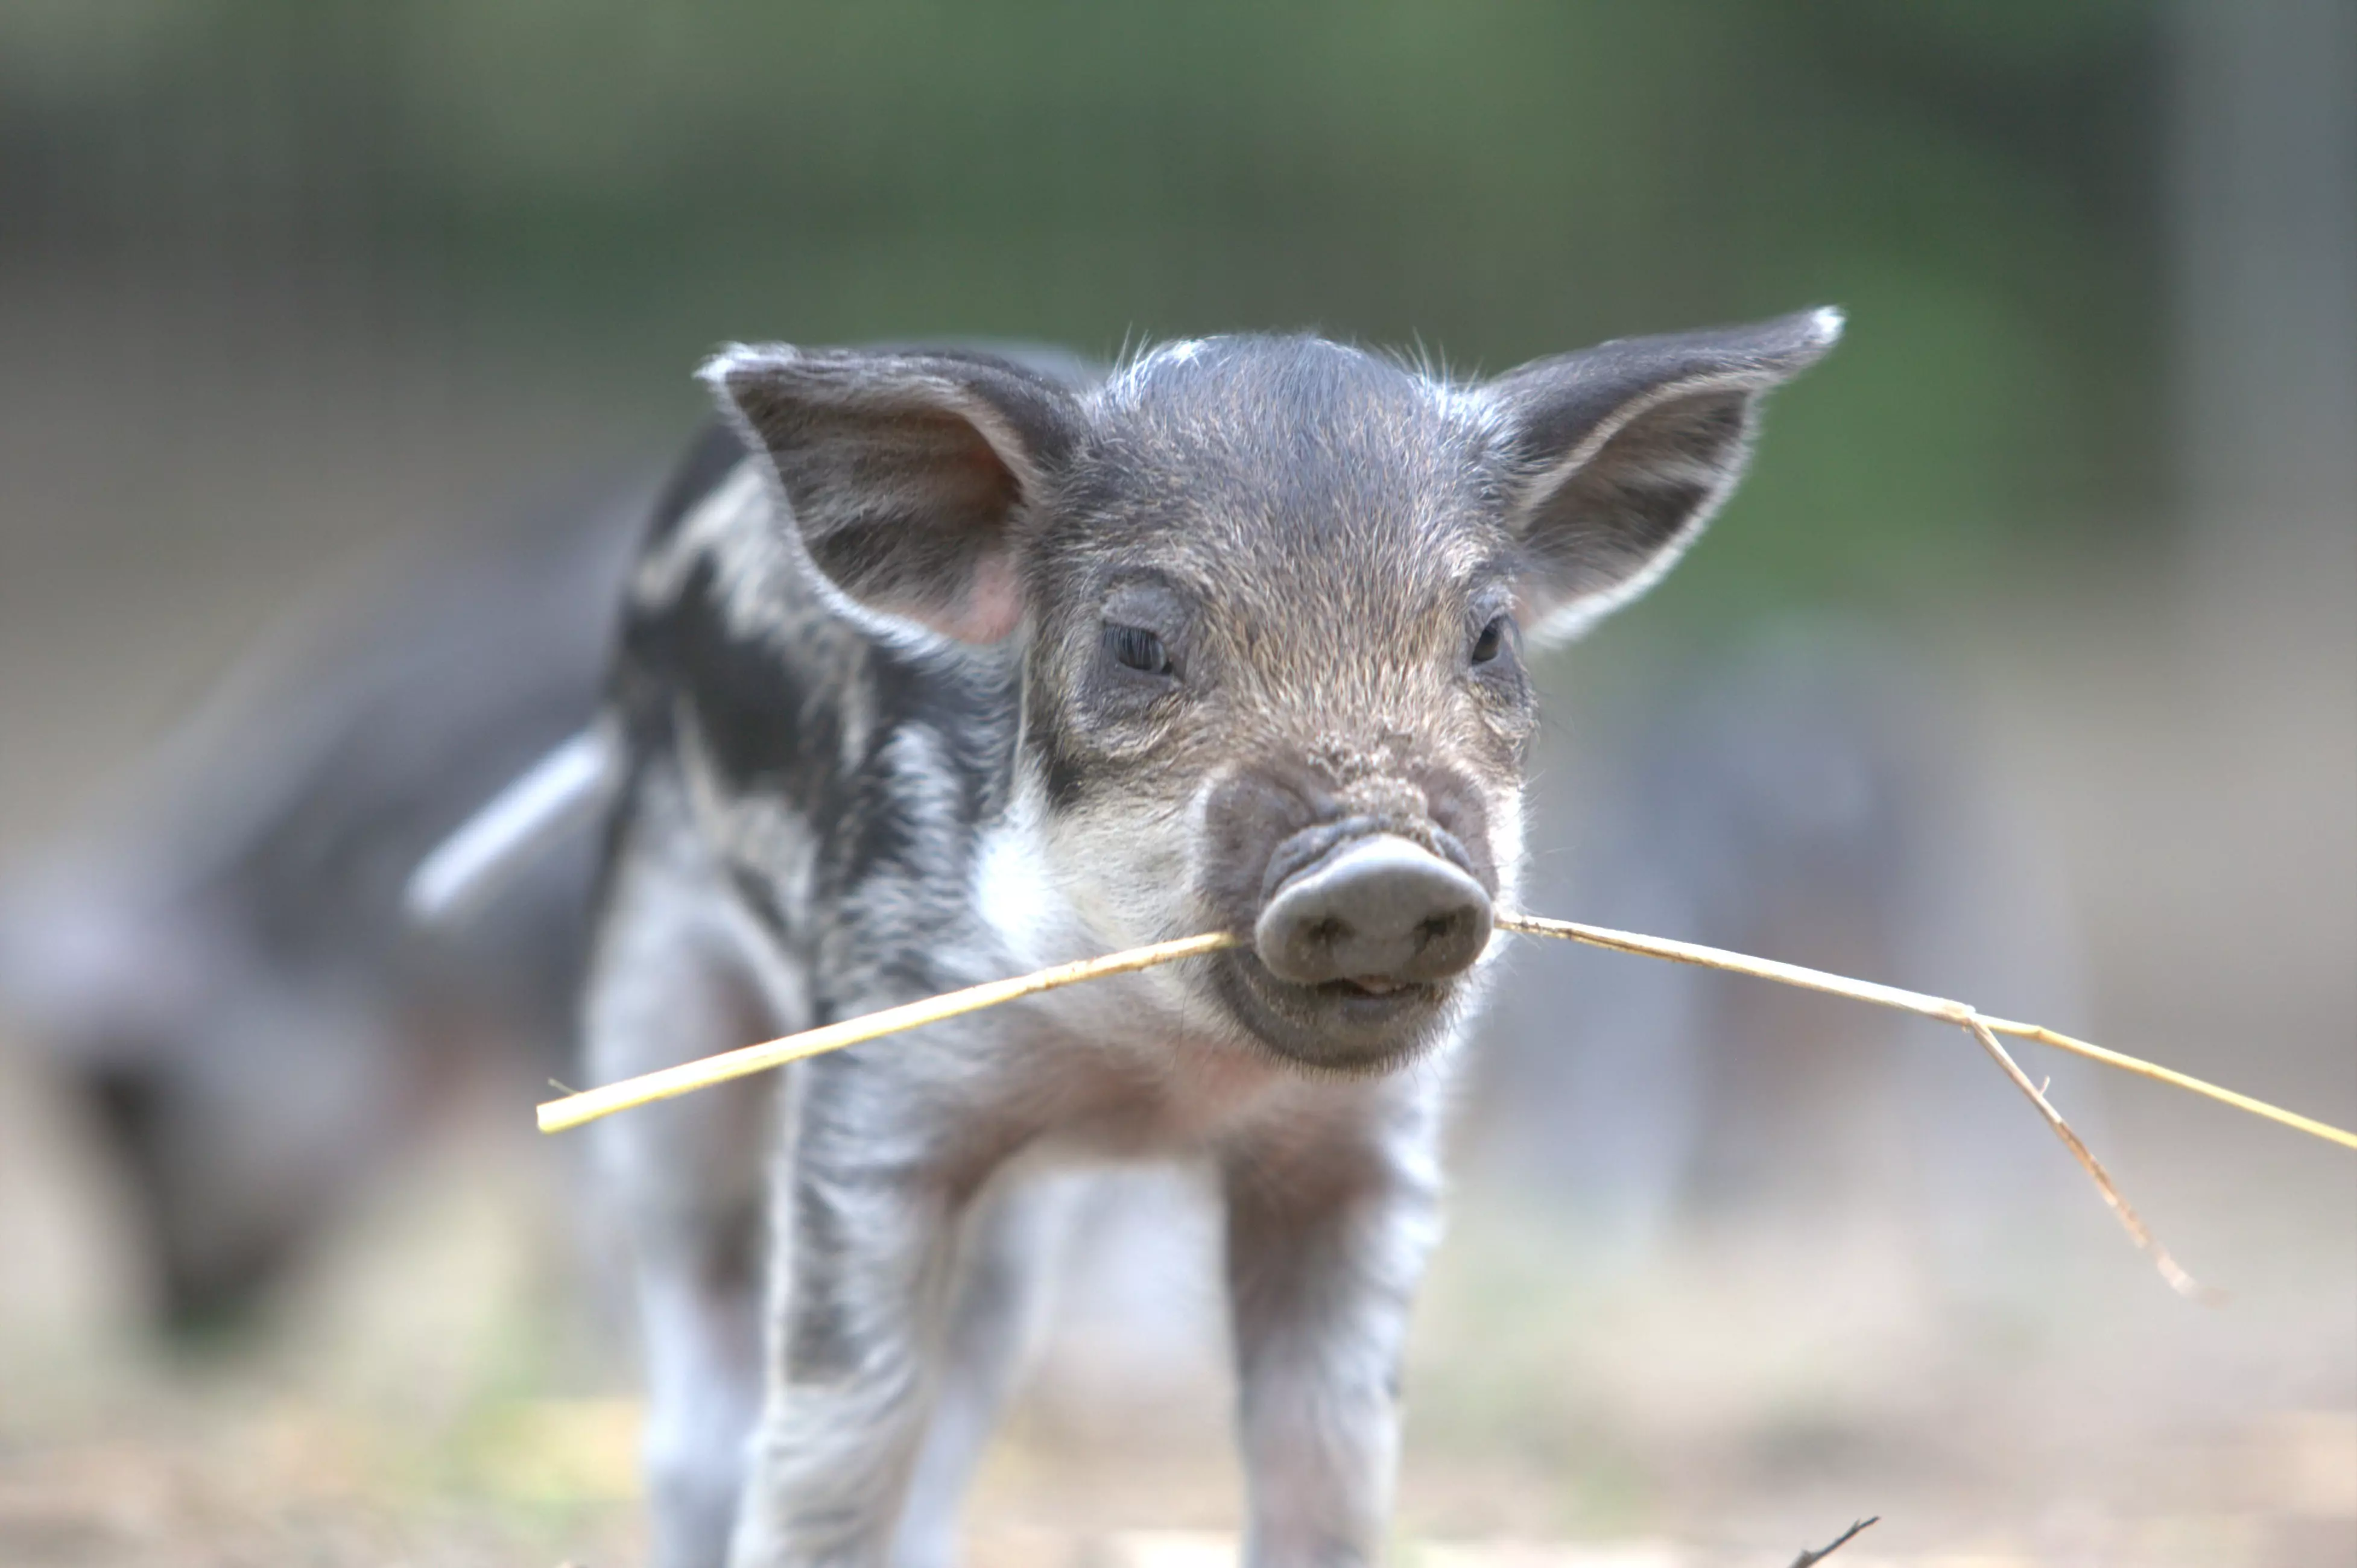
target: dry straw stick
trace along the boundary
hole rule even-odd
[[[1998,1033],[2025,1037],[2207,1097],[2355,1150],[2357,1135],[2185,1075],[2035,1026],[1986,1016],[1966,1004],[1710,947],[1540,917],[1509,914],[1496,919],[1501,930],[1567,940],[1599,948],[1754,976],[1915,1014],[1966,1029],[2030,1101],[2083,1167],[2139,1248],[2147,1251],[2172,1287],[2189,1296],[2201,1289],[2160,1247],[2077,1134],[1996,1039]],[[1135,972],[1240,945],[1242,939],[1228,933],[1209,933],[1151,945],[971,987],[582,1091],[538,1106],[538,1123],[544,1133],[565,1131],[623,1110],[686,1093],[802,1058],[1076,983]]]
[[[626,1109],[671,1098],[811,1057],[1075,983],[1138,971],[1238,945],[1241,939],[1225,933],[1209,933],[1125,950],[1103,957],[1049,968],[1011,979],[987,983],[675,1066],[542,1103],[537,1109],[542,1133],[562,1132]]]
[[[1876,1004],[1964,1026],[1975,1016],[1993,1032],[2029,1039],[2205,1097],[2336,1144],[2357,1150],[2357,1134],[2197,1079],[2041,1026],[1983,1015],[1964,1004],[1714,948],[1539,917],[1508,915],[1498,918],[1500,928],[1527,934],[1562,938],[1605,949],[1733,972]]]

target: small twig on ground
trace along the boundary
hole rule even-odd
[[[1792,1563],[1790,1568],[1810,1568],[1831,1555],[1867,1529],[1878,1521],[1878,1516],[1871,1516],[1854,1523],[1839,1536],[1823,1547],[1813,1550],[1804,1549]]]

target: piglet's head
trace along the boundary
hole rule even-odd
[[[1220,1033],[1316,1069],[1364,1072],[1397,1064],[1441,1037],[1466,1005],[1520,859],[1524,759],[1536,720],[1524,650],[1566,639],[1652,585],[1692,542],[1740,477],[1760,395],[1824,355],[1841,328],[1829,309],[1739,328],[1611,342],[1468,385],[1317,338],[1237,337],[1165,345],[1097,385],[1073,388],[989,357],[737,348],[705,372],[747,435],[770,455],[801,549],[843,612],[903,641],[997,645],[1024,672],[1016,799],[1032,876],[1054,897],[1028,899],[1025,918],[1069,927],[1043,947],[1121,946],[1218,927],[1251,939],[1186,978]]]

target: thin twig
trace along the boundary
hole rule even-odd
[[[1741,973],[1891,1007],[1963,1026],[1969,1016],[1978,1016],[1993,1032],[2025,1038],[2215,1101],[2356,1151],[2357,1134],[2196,1078],[2038,1026],[1981,1015],[1965,1004],[1715,948],[1535,916],[1504,915],[1496,921],[1501,929],[1567,940],[1609,950]]]
[[[1823,1547],[1813,1550],[1804,1549],[1793,1562],[1790,1568],[1811,1568],[1831,1555],[1863,1531],[1878,1521],[1878,1516],[1871,1516],[1854,1523],[1838,1537]]]
[[[1744,974],[1883,1005],[1961,1026],[1974,1009],[1958,1002],[1699,944],[1643,935],[1527,914],[1501,914],[1495,921],[1500,929],[1524,934],[1558,938],[1609,950]]]
[[[2171,1069],[2040,1026],[1982,1015],[1988,1027],[1997,1033],[2029,1039],[2102,1064],[2192,1092],[2346,1147],[2357,1150],[2357,1134]]]
[[[1239,945],[1241,939],[1226,933],[1207,933],[1039,971],[1022,977],[986,983],[629,1079],[540,1104],[537,1119],[542,1133],[562,1132],[623,1110],[690,1092],[797,1060],[1072,984],[1142,970]]]
[[[1698,944],[1534,916],[1505,913],[1495,921],[1501,930],[1567,940],[1608,950],[1744,974],[1881,1005],[1956,1026],[1968,1031],[2031,1101],[2094,1181],[2107,1204],[2176,1291],[2199,1297],[2204,1290],[2161,1248],[2081,1139],[1995,1037],[1999,1033],[2027,1038],[2209,1098],[2355,1150],[2357,1135],[2191,1077],[2036,1026],[1986,1016],[1964,1003]],[[1205,933],[992,982],[565,1096],[538,1106],[538,1124],[544,1133],[568,1130],[603,1116],[915,1027],[1082,982],[1135,972],[1240,945],[1243,939],[1228,933]]]

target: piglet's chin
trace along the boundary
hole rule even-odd
[[[1211,965],[1211,982],[1222,1004],[1247,1035],[1275,1056],[1313,1071],[1372,1076],[1399,1069],[1442,1043],[1462,1005],[1464,981],[1381,983],[1338,981],[1311,985],[1278,979],[1249,948],[1220,953]]]

